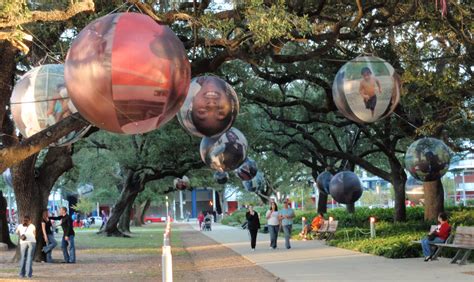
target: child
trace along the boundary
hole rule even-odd
[[[374,116],[374,112],[377,100],[376,93],[377,88],[378,90],[378,95],[382,92],[380,83],[378,79],[373,76],[371,71],[369,67],[365,67],[361,69],[362,80],[360,81],[359,94],[363,97],[366,108],[371,110],[372,117]]]

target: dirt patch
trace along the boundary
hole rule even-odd
[[[174,277],[175,281],[280,281],[278,277],[251,262],[232,250],[221,245],[198,231],[193,230],[189,225],[180,225],[175,227],[180,229],[180,235],[187,255],[182,257],[190,260],[184,265],[179,265],[173,261]]]

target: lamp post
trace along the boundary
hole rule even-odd
[[[169,219],[169,209],[168,196],[165,196],[166,202],[166,220],[168,223]]]

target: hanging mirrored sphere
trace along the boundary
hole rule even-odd
[[[77,112],[76,108],[68,95],[64,79],[64,65],[58,64],[49,64],[37,67],[29,71],[18,80],[15,86],[10,100],[12,116],[16,126],[23,136],[27,138],[55,124],[61,120]],[[71,144],[79,139],[86,133],[90,126],[88,126],[82,130],[72,132],[51,145],[54,146],[63,146]]]
[[[178,190],[184,190],[189,189],[191,188],[189,178],[186,176],[181,177],[183,178],[175,178],[173,183],[175,188]]]
[[[330,194],[329,193],[329,185],[331,180],[333,176],[329,171],[323,171],[325,172],[320,173],[317,178],[316,181],[317,186],[320,192],[326,195]]]
[[[8,186],[13,187],[12,177],[11,173],[10,168],[7,168],[3,173],[2,175],[4,180],[4,181]]]
[[[226,82],[218,77],[212,76],[202,76],[194,78],[191,82],[187,96],[185,101],[178,113],[178,119],[181,125],[191,134],[200,137],[217,137],[230,128],[233,124],[239,112],[239,102],[238,97],[233,88]]]
[[[264,191],[265,189],[265,180],[263,175],[264,174],[259,171],[258,171],[255,177],[248,181],[242,181],[242,184],[247,191],[251,192]]]
[[[258,171],[256,162],[252,159],[251,158],[247,158],[240,167],[235,170],[236,175],[243,181],[248,181],[252,179],[256,176],[257,172]]]
[[[450,149],[440,140],[433,138],[422,138],[412,143],[407,150],[405,157],[405,167],[413,177],[424,182],[435,181],[441,178],[448,170],[451,157]]]
[[[369,123],[374,122],[389,115],[396,107],[400,99],[401,80],[399,76],[391,65],[384,60],[374,56],[360,56],[346,63],[337,73],[332,88],[334,102],[338,109],[346,118],[359,123]]]
[[[203,161],[213,169],[221,172],[233,170],[239,167],[244,161],[246,157],[248,144],[244,135],[237,129],[233,127],[216,139],[205,137],[202,140],[200,146],[200,154]]]
[[[158,128],[173,118],[184,102],[190,81],[190,65],[183,44],[168,26],[158,24],[148,16],[136,13],[114,13],[100,18],[87,25],[74,40],[66,58],[65,67],[66,84],[71,97],[81,115],[90,122],[100,128],[112,132],[130,134],[144,133]]]
[[[226,184],[228,182],[229,178],[229,174],[227,172],[223,172],[217,171],[214,174],[214,178],[218,184]]]
[[[352,204],[356,202],[361,196],[363,192],[362,185],[358,176],[354,173],[350,171],[342,171],[333,176],[330,182],[329,189],[330,195],[338,202],[344,204]]]

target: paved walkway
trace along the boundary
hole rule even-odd
[[[448,259],[442,258],[438,261],[432,262],[424,262],[422,258],[400,259],[391,259],[328,246],[316,240],[308,241],[292,241],[292,247],[289,251],[284,248],[284,240],[279,239],[278,243],[279,249],[275,250],[269,250],[269,235],[258,233],[256,252],[251,252],[250,243],[248,232],[239,228],[226,226],[214,223],[212,231],[203,233],[221,244],[230,248],[244,257],[286,281],[470,281],[474,281],[474,264],[462,266],[450,264]],[[196,223],[190,223],[195,229],[199,229]]]

